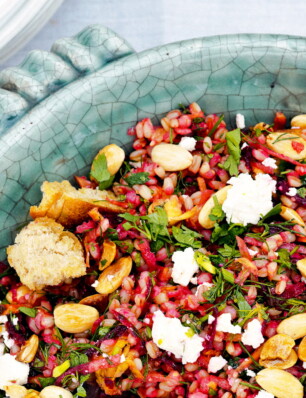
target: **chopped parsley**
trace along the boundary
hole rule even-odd
[[[241,133],[240,129],[237,129],[226,133],[226,141],[227,147],[229,154],[229,156],[223,165],[224,169],[228,170],[230,175],[232,176],[234,175],[238,175],[238,166],[240,161],[241,153],[240,147],[241,137]]]
[[[138,185],[144,184],[149,181],[149,173],[147,172],[140,172],[136,173],[133,173],[126,177],[124,177],[124,179],[128,184],[129,186]]]
[[[99,189],[102,190],[107,188],[111,186],[114,180],[115,176],[111,176],[111,175],[108,170],[107,165],[107,161],[106,157],[104,153],[102,153],[97,155],[92,164],[90,175],[93,178],[99,183]]]

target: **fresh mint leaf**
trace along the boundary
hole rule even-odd
[[[92,164],[90,175],[93,178],[99,182],[99,183],[110,179],[111,175],[108,170],[107,165],[107,161],[106,157],[104,153],[97,155]]]
[[[123,179],[131,186],[139,184],[144,184],[149,181],[149,173],[147,172],[140,172],[136,173],[133,173],[128,176]]]
[[[240,291],[236,291],[235,294],[235,298],[234,300],[237,304],[239,309],[238,311],[239,317],[245,318],[248,314],[252,309],[251,307],[245,299],[243,295]]]
[[[119,214],[120,217],[124,219],[133,223],[136,223],[140,218],[140,216],[136,216],[129,213],[122,213],[124,214]]]
[[[23,307],[19,307],[19,311],[30,317],[35,317],[37,313],[37,310],[34,308]]]
[[[174,226],[172,228],[172,232],[173,236],[176,240],[179,243],[183,246],[196,248],[200,248],[202,246],[200,242],[195,239],[204,237],[200,234],[184,226],[181,227],[181,228]]]
[[[240,129],[235,129],[237,130],[233,130],[226,133],[226,140],[227,148],[229,153],[229,157],[227,159],[224,164],[224,168],[229,171],[230,175],[238,175],[238,166],[240,161],[241,153],[240,147],[241,137],[241,133]]]
[[[82,353],[80,353],[76,351],[72,351],[70,354],[69,361],[70,359],[70,366],[72,367],[77,366],[81,364],[87,363],[89,360],[87,355]]]
[[[225,215],[224,211],[222,209],[222,205],[219,203],[216,195],[215,195],[212,197],[214,202],[214,207],[213,207],[209,216],[210,220],[219,222],[224,219]]]

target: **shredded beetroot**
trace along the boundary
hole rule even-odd
[[[66,375],[77,374],[85,375],[96,372],[100,369],[105,369],[115,367],[119,365],[120,363],[120,356],[118,353],[117,355],[111,356],[107,358],[100,357],[84,364],[81,364],[74,367],[68,370],[58,377],[55,383],[57,385],[61,385],[61,382]]]
[[[96,227],[96,223],[92,220],[91,220],[87,222],[84,222],[76,228],[76,233],[82,233],[87,232],[95,228]]]
[[[142,256],[146,263],[149,269],[155,269],[156,265],[156,258],[155,254],[151,251],[150,246],[148,240],[142,238],[138,246]]]
[[[287,284],[285,291],[279,296],[282,297],[286,299],[293,298],[297,298],[305,293],[306,293],[306,284],[302,282],[298,282],[298,283],[291,284]]]

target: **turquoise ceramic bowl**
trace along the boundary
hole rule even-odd
[[[86,174],[93,157],[100,148],[111,142],[119,144],[129,151],[131,138],[126,135],[127,128],[134,125],[136,121],[145,117],[159,118],[166,112],[182,103],[198,102],[206,112],[224,113],[226,121],[233,126],[236,112],[243,112],[249,125],[262,120],[271,121],[276,110],[282,110],[288,117],[306,111],[306,39],[301,37],[270,35],[253,35],[249,34],[208,37],[166,45],[136,54],[124,40],[108,29],[100,26],[90,26],[72,38],[59,39],[53,46],[51,52],[32,51],[19,67],[3,70],[0,74],[0,179],[1,194],[0,201],[0,225],[1,259],[5,258],[4,247],[11,243],[16,230],[28,220],[29,206],[38,202],[41,196],[39,187],[44,180],[72,179],[74,174]]]

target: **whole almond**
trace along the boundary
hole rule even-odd
[[[306,278],[306,258],[299,260],[296,264],[298,269],[304,278]]]
[[[165,171],[178,171],[183,170],[187,168],[192,164],[193,158],[190,152],[181,146],[172,144],[162,143],[163,144],[156,145],[153,149],[151,155],[153,162],[164,168]]]
[[[284,370],[268,368],[260,371],[256,376],[256,381],[263,389],[272,394],[277,398],[303,398],[303,387],[299,380],[294,376]]]
[[[287,359],[290,354],[292,349],[295,345],[295,341],[289,336],[285,334],[276,334],[267,340],[263,345],[262,350],[260,354],[260,358],[264,360],[267,359]]]
[[[266,145],[272,150],[276,152],[287,156],[295,160],[298,160],[306,158],[306,141],[300,136],[292,130],[286,130],[283,132],[277,132],[268,134],[266,141]]]
[[[73,396],[71,392],[64,388],[52,385],[45,387],[40,393],[40,398],[55,398],[59,397],[64,398],[73,398]]]
[[[294,127],[298,127],[302,129],[305,129],[306,127],[306,114],[300,114],[302,115],[298,115],[292,118],[291,122],[291,126]]]
[[[116,254],[117,249],[116,244],[112,241],[107,239],[103,241],[102,250],[102,255],[100,260],[99,269],[100,270],[102,270],[108,267],[114,261]]]
[[[303,314],[297,314],[285,319],[278,325],[277,329],[277,333],[284,334],[286,334],[291,337],[295,340],[303,337],[306,336],[306,313],[301,313]]]
[[[94,160],[98,158],[100,155],[104,154],[106,158],[107,164],[107,168],[109,172],[111,175],[115,175],[118,171],[123,163],[125,158],[125,154],[124,150],[117,145],[115,144],[110,144],[101,149],[96,156]],[[94,162],[91,170],[93,171],[94,164]]]
[[[299,346],[298,349],[298,356],[301,361],[306,362],[306,335],[301,341]]]
[[[17,353],[16,358],[19,361],[24,363],[28,363],[32,362],[35,356],[39,346],[39,339],[37,335],[32,335],[21,348],[19,352]]]
[[[121,258],[113,264],[106,268],[101,274],[98,279],[99,284],[95,288],[98,293],[105,294],[109,294],[113,292],[120,287],[124,278],[130,274],[132,267],[132,258],[129,256]]]
[[[91,306],[86,305],[82,304],[72,303],[68,303],[57,306],[54,311],[54,315],[55,325],[60,329],[68,333],[81,333],[91,328],[93,324],[99,317],[99,313],[96,309]]]
[[[305,226],[305,223],[301,217],[296,211],[291,208],[285,206],[281,206],[281,211],[280,215],[286,220],[302,226]]]
[[[222,205],[226,199],[228,192],[232,187],[231,185],[227,185],[218,191],[212,196],[207,201],[202,208],[199,214],[199,222],[204,228],[208,229],[213,228],[214,224],[215,226],[215,221],[211,220],[209,216],[212,210],[215,205],[213,197],[217,197],[218,203]]]

